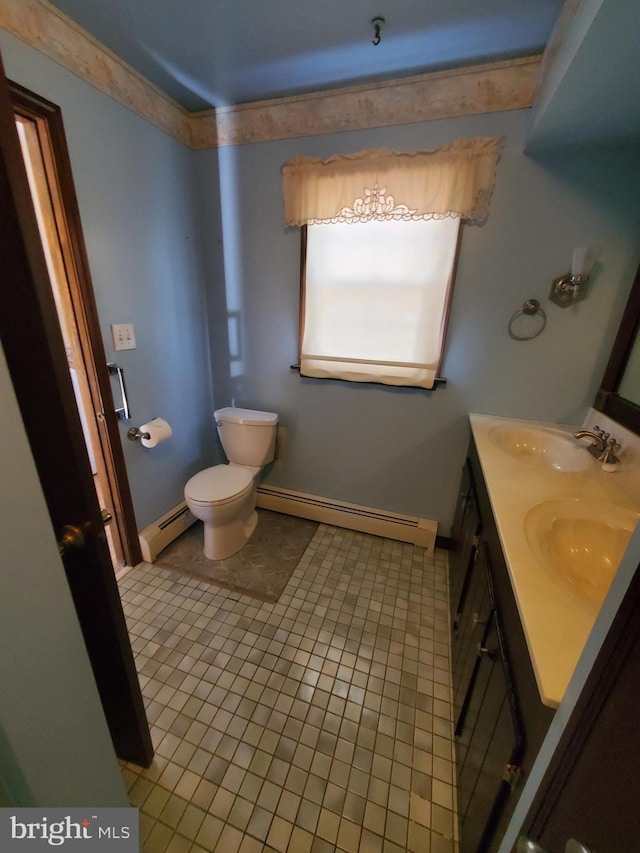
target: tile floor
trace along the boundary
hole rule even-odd
[[[454,853],[455,799],[450,693],[446,553],[428,554],[412,546],[320,524],[278,603],[265,603],[170,570],[149,566],[136,567],[119,582],[156,752],[152,767],[144,770],[130,763],[121,766],[131,803],[140,808],[141,848],[146,853],[189,851],[323,853],[331,851]]]

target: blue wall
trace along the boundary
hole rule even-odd
[[[101,806],[120,807],[129,805],[63,566],[4,355],[0,345],[0,471],[0,622],[2,629],[0,648],[1,693],[0,698],[0,806]]]
[[[217,401],[276,410],[281,419],[278,459],[269,474],[269,483],[326,497],[437,519],[444,534],[448,533],[468,437],[468,411],[570,423],[581,422],[594,397],[640,255],[640,206],[637,192],[639,166],[636,152],[628,149],[558,153],[538,162],[522,154],[528,112],[515,112],[251,145],[197,153],[200,186],[208,186],[209,211],[204,214],[212,223],[222,210],[225,282],[240,340],[239,357],[231,361],[225,327],[225,289],[218,286],[220,270],[209,285],[212,363]],[[283,227],[280,166],[294,154],[324,157],[371,147],[387,147],[409,151],[429,149],[458,138],[478,135],[505,136],[489,218],[484,226],[464,228],[443,369],[449,384],[432,392],[302,378],[288,367],[297,360],[300,229]],[[588,300],[563,310],[546,301],[552,279],[568,270],[573,246],[588,245],[598,248],[598,262]],[[549,317],[546,331],[532,342],[515,342],[506,334],[509,318],[529,296],[539,298]],[[216,197],[218,169],[221,176],[221,203]],[[203,250],[220,254],[211,241]]]
[[[629,149],[562,152],[536,160],[522,154],[529,113],[522,111],[193,152],[2,31],[0,43],[9,76],[62,106],[108,359],[114,359],[108,326],[113,322],[134,322],[139,349],[117,354],[126,374],[136,424],[159,414],[173,423],[174,439],[150,453],[123,439],[139,528],[181,500],[184,482],[193,472],[220,459],[212,421],[212,407],[231,403],[277,411],[281,419],[278,457],[267,477],[270,483],[326,497],[437,519],[443,534],[448,532],[468,436],[467,413],[473,411],[561,422],[580,422],[594,397],[640,255],[640,200],[636,192],[640,169],[636,153]],[[283,227],[280,166],[295,153],[325,157],[376,146],[414,151],[477,135],[505,136],[489,218],[484,226],[464,228],[443,370],[449,384],[432,392],[301,378],[288,367],[297,360],[300,231]],[[587,244],[600,251],[588,299],[564,311],[546,301],[552,278],[568,270],[573,246]],[[517,344],[506,334],[509,318],[529,296],[539,298],[549,317],[546,333],[533,341]]]

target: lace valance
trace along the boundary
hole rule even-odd
[[[384,149],[365,150],[351,155],[337,155],[325,160],[309,157],[294,157],[283,166],[283,184],[286,225],[296,225],[393,219],[408,220],[454,217],[481,223],[487,215],[501,143],[499,138],[475,138],[468,140],[460,140],[432,151],[410,154]]]

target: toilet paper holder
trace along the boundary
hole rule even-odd
[[[134,441],[137,439],[150,439],[150,433],[141,431],[139,427],[133,427],[128,430],[127,436],[130,440]]]
[[[155,417],[148,422],[143,424],[139,427],[133,427],[128,430],[127,435],[131,441],[139,440],[144,448],[153,448],[171,438],[173,433],[172,429],[169,423],[160,417]]]

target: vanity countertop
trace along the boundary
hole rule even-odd
[[[585,597],[582,587],[572,585],[571,571],[559,580],[546,559],[549,555],[555,559],[574,552],[580,572],[584,565],[599,565],[598,558],[591,560],[602,536],[607,544],[615,534],[617,517],[630,533],[640,512],[640,505],[624,487],[619,471],[606,473],[585,447],[578,444],[571,434],[581,427],[471,414],[470,422],[542,702],[552,708],[559,705],[602,603],[588,589]],[[527,435],[527,430],[537,430],[557,441],[568,459],[567,467],[581,470],[556,470],[538,456],[511,452],[510,440]],[[543,528],[552,531],[552,538],[541,547],[535,531]],[[581,508],[591,507],[592,518],[582,519]],[[565,524],[563,517],[567,509],[576,517]],[[624,550],[624,539],[610,547]],[[585,536],[576,549],[574,539]]]

